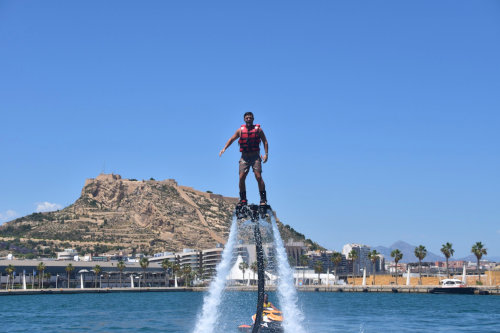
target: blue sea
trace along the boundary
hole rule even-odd
[[[194,292],[152,292],[150,293],[131,293],[48,295],[5,296],[0,298],[0,332],[180,332],[192,333],[206,293]],[[299,292],[300,306],[305,316],[304,326],[308,332],[351,332],[355,333],[390,332],[500,332],[500,297],[496,296],[370,293],[339,293]],[[219,315],[218,332],[237,332],[236,327],[241,324],[249,324],[255,307],[256,299],[255,293],[245,292],[225,292]],[[279,303],[275,294],[270,292],[270,300],[279,307]]]

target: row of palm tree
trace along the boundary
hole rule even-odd
[[[472,247],[471,252],[477,257],[477,270],[480,283],[479,264],[482,256],[487,254],[487,250],[481,242],[476,242]],[[454,255],[455,252],[451,243],[448,242],[443,244],[441,250],[446,259],[446,267],[448,278],[450,277],[449,266],[449,258]],[[419,284],[422,284],[421,266],[423,260],[427,254],[427,250],[424,245],[420,245],[415,248],[414,253],[419,261]],[[375,284],[376,274],[376,270],[375,268],[376,262],[380,254],[376,250],[372,250],[368,255],[369,260],[373,263],[373,284]],[[331,260],[334,265],[334,273],[337,277],[337,268],[342,261],[342,254],[338,252],[334,251],[331,257]],[[359,252],[352,248],[348,255],[348,260],[352,261],[353,265],[352,276],[353,280],[353,284],[355,284],[354,274],[355,270],[354,264],[359,257]],[[391,253],[391,257],[394,258],[396,270],[398,266],[398,262],[403,258],[403,253],[398,249],[394,249]],[[314,268],[316,273],[318,273],[318,278],[323,269],[322,264],[316,264]],[[307,256],[303,256],[300,261],[303,266],[308,265],[308,260]],[[398,274],[396,274],[396,285],[398,282]]]
[[[50,279],[51,275],[49,272],[45,273],[46,265],[41,261],[37,266],[36,270],[39,272],[38,277],[38,289],[43,288],[43,284],[45,279]],[[13,284],[13,273],[15,272],[15,268],[13,265],[9,265],[5,270],[8,275],[8,282],[6,286],[7,290],[11,282]],[[173,273],[176,274],[181,271],[181,268],[179,264],[173,264],[165,266],[169,259],[165,259],[161,266],[165,269],[173,268]],[[97,288],[98,276],[102,272],[102,268],[100,265],[96,265],[92,270],[94,274],[94,287]],[[65,268],[68,276],[67,281],[67,288],[70,288],[70,279],[71,275],[75,268],[70,262]],[[122,285],[122,278],[123,272],[126,266],[123,260],[120,260],[117,265],[117,267],[120,272],[120,285]],[[144,271],[144,277],[146,277],[146,270],[149,264],[148,258],[142,258],[140,262],[140,266]],[[183,265],[182,270],[183,276],[188,276],[191,271],[191,267],[187,265]],[[140,279],[139,286],[141,282]],[[165,277],[166,280],[166,274]],[[189,285],[189,279],[188,282]]]
[[[167,285],[167,274],[169,271],[176,277],[180,273],[185,277],[186,285],[190,285],[190,279],[193,275],[192,268],[188,265],[181,266],[177,263],[164,259],[160,265],[165,272],[165,285]],[[479,273],[480,261],[483,255],[487,255],[487,250],[481,242],[477,242],[472,246],[471,251],[477,258],[477,273],[479,277],[479,283],[481,283],[481,277]],[[427,256],[427,250],[424,245],[419,245],[414,250],[414,254],[419,261],[419,284],[422,284],[422,260]],[[450,277],[449,266],[449,258],[453,256],[455,252],[451,243],[447,242],[440,249],[446,259],[446,266],[447,276]],[[45,273],[46,266],[42,261],[37,265],[38,277],[38,288],[43,288],[44,278],[50,278],[50,273]],[[373,284],[375,284],[376,278],[376,271],[375,266],[380,253],[373,249],[368,255],[369,260],[373,263]],[[330,259],[334,265],[334,273],[337,277],[337,269],[342,261],[342,254],[334,251]],[[244,276],[247,269],[249,268],[253,271],[255,279],[255,274],[258,270],[256,261],[249,265],[244,261],[238,265]],[[352,276],[354,285],[355,283],[354,275],[355,269],[355,263],[359,257],[359,252],[353,249],[348,253],[348,258],[353,264]],[[403,258],[403,254],[398,248],[390,252],[392,258],[394,258],[396,270],[398,266],[398,262]],[[15,266],[9,265],[5,270],[8,275],[8,281],[6,288],[13,282],[13,274],[15,271]],[[140,265],[144,272],[144,280],[146,280],[149,261],[146,257],[140,260]],[[95,275],[94,284],[97,289],[97,277],[103,271],[99,264],[92,269]],[[118,262],[117,267],[120,272],[120,285],[122,285],[122,275],[126,266],[122,259]],[[67,287],[70,287],[70,275],[74,271],[74,267],[71,263],[66,266],[65,270],[68,274]],[[318,261],[313,268],[318,275],[318,281],[323,270],[323,264]],[[302,255],[299,260],[301,266],[307,266],[309,263],[309,259],[306,255]],[[398,282],[398,274],[396,274],[396,285]],[[139,287],[142,281],[139,280]]]
[[[257,274],[258,270],[258,265],[257,261],[252,262],[252,264],[248,265],[248,263],[244,261],[242,261],[238,266],[240,270],[241,270],[243,274],[243,278],[245,279],[245,273],[249,268],[253,273],[253,280],[255,280],[255,274]],[[263,262],[264,268],[268,266],[268,261],[265,257]],[[308,257],[304,255],[302,255],[300,260],[303,260],[304,256],[307,260]]]
[[[51,275],[48,271],[47,273],[44,272],[46,267],[44,263],[40,262],[37,266],[37,271],[39,272],[38,277],[38,289],[43,288],[43,285],[44,279],[50,279]],[[16,270],[14,266],[10,264],[5,268],[5,272],[7,273],[8,277],[8,281],[6,285],[7,290],[10,284],[13,289],[14,284],[14,280],[13,275]]]
[[[169,259],[164,259],[161,264],[162,269],[165,271],[165,287],[167,284],[167,274],[170,270],[172,276],[173,275],[174,275],[174,279],[177,279],[177,275],[182,271],[182,268],[179,263],[169,261]]]
[[[243,279],[245,279],[245,272],[249,267],[248,263],[244,261],[243,261],[239,264],[238,268],[242,271],[243,275]]]
[[[193,271],[191,266],[187,264],[181,265],[176,262],[172,262],[167,259],[164,259],[161,264],[162,269],[165,271],[165,285],[167,285],[167,275],[170,271],[176,280],[179,273],[183,278],[184,276],[186,286],[190,285],[191,279],[195,276],[203,276],[201,271],[196,272],[196,275]]]
[[[481,283],[481,276],[479,271],[480,265],[480,261],[483,255],[487,255],[487,250],[481,242],[477,242],[471,247],[471,252],[476,256],[477,262],[477,272],[479,280],[479,283]],[[453,256],[455,251],[454,251],[452,243],[446,242],[448,243],[443,244],[440,250],[446,258],[446,269],[448,278],[450,277],[449,266],[449,258]],[[422,260],[427,256],[427,250],[424,245],[420,245],[415,248],[414,253],[419,261],[419,284],[422,284],[421,268],[421,264]],[[402,253],[401,256],[402,259]],[[397,261],[396,264],[397,267]]]
[[[240,270],[241,270],[243,274],[243,278],[245,279],[245,273],[249,268],[253,273],[253,278],[255,281],[255,275],[258,271],[258,265],[257,261],[255,261],[251,264],[249,265],[247,262],[243,261],[238,266]],[[267,264],[267,259],[264,259],[264,268]]]
[[[337,277],[337,271],[338,267],[342,262],[342,253],[334,251],[330,259],[334,266],[334,276]],[[359,256],[358,252],[353,248],[348,255],[348,259],[353,262],[353,273],[352,275],[353,279],[353,283],[355,283],[354,274],[354,264]],[[373,265],[373,271],[375,272],[375,266],[380,254],[375,249],[368,254],[368,258],[369,258]],[[314,270],[317,275],[318,273],[318,282],[320,279],[320,275],[323,271],[323,263],[320,261],[316,261],[314,265]],[[308,259],[306,255],[303,261],[301,259],[301,264],[305,267],[308,263]],[[373,277],[373,284],[375,284],[375,273]]]

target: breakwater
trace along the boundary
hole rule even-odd
[[[28,290],[18,289],[0,290],[0,296],[17,295],[36,295],[45,294],[49,295],[66,294],[101,293],[106,294],[106,293],[163,292],[207,292],[209,287],[145,287],[143,288],[67,288],[27,289]],[[358,292],[381,293],[413,293],[417,294],[428,293],[432,289],[440,286],[386,286],[382,285],[358,286],[350,286],[301,286],[297,287],[297,291],[302,292],[340,292],[354,293]],[[475,294],[480,295],[500,295],[500,286],[475,286],[476,290]],[[226,291],[249,291],[253,292],[257,291],[257,286],[227,286]],[[266,290],[271,291],[276,291],[276,286],[266,286]]]

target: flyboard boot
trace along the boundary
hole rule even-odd
[[[259,208],[259,214],[262,220],[269,216],[271,209],[269,205],[267,203],[266,191],[264,190],[265,191],[260,191],[260,199],[261,197]]]
[[[235,212],[238,220],[240,220],[244,219],[249,215],[248,212],[248,202],[246,196],[246,192],[244,191],[242,192],[240,192],[240,200],[236,207],[236,211]]]
[[[271,207],[267,203],[267,198],[266,191],[260,191],[260,205],[253,204],[249,205],[246,197],[246,192],[240,192],[240,202],[237,204],[235,212],[238,220],[242,221],[245,220],[251,220],[252,222],[256,222],[260,219],[265,219],[269,217],[271,213]]]

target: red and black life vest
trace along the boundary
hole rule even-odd
[[[241,131],[240,138],[238,142],[240,146],[240,152],[253,152],[261,150],[259,146],[261,141],[260,134],[260,124],[256,124],[249,130],[245,124],[240,127]]]

